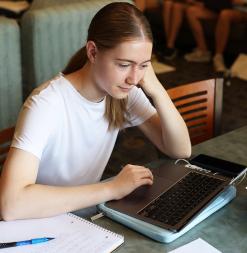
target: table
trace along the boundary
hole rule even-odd
[[[244,188],[247,186],[247,178],[237,186],[237,196],[234,200],[217,212],[212,215],[185,234],[176,240],[168,244],[164,244],[157,242],[134,231],[105,217],[101,218],[95,222],[101,226],[109,229],[119,234],[123,234],[125,238],[125,243],[116,251],[122,253],[139,252],[143,253],[160,252],[168,252],[191,241],[200,237],[222,252],[227,253],[247,253],[247,245],[246,241],[247,237],[247,189]],[[233,131],[197,145],[193,147],[193,155],[203,153],[246,165],[247,167],[247,126],[243,127]],[[155,168],[161,161],[156,161],[151,163]]]

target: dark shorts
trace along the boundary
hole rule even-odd
[[[219,12],[224,9],[230,9],[232,8],[232,4],[231,0],[203,0],[205,7],[213,11],[218,13]]]

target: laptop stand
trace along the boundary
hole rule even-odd
[[[236,197],[236,188],[233,186],[229,186],[221,193],[206,207],[189,223],[182,229],[178,232],[173,232],[162,228],[132,217],[114,210],[105,206],[103,202],[96,207],[108,217],[116,221],[153,239],[160,242],[165,243],[169,243],[173,241],[181,236],[191,229],[196,225],[224,206],[228,203],[234,198]]]

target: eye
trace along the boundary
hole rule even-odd
[[[130,64],[120,64],[119,62],[118,66],[122,68],[126,68],[130,66]]]
[[[144,69],[148,67],[148,64],[143,64],[145,65],[141,65],[140,68],[140,69]]]

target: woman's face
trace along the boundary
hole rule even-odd
[[[132,41],[127,41],[120,44],[115,48],[110,50],[101,51],[97,51],[96,54],[94,64],[94,80],[97,86],[105,93],[110,95],[115,98],[120,99],[125,98],[130,90],[133,86],[137,85],[144,75],[146,70],[149,65],[151,60],[152,48],[152,43],[148,41],[138,40]]]

